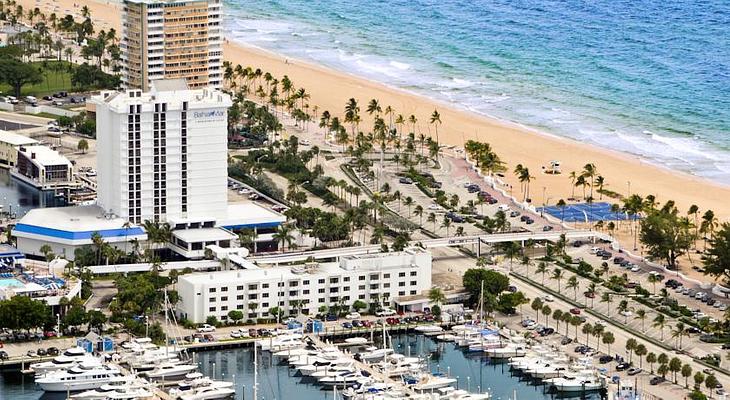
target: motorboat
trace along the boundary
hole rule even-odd
[[[316,372],[320,371],[324,371],[328,369],[335,369],[335,370],[339,367],[352,368],[352,359],[343,358],[337,360],[317,362],[311,364],[299,366],[295,369],[305,376],[310,376]]]
[[[465,390],[457,389],[450,387],[447,387],[436,390],[439,395],[439,399],[446,400],[488,400],[491,396],[487,393],[471,393]]]
[[[305,343],[302,341],[303,335],[300,333],[289,333],[287,334],[283,334],[279,336],[258,340],[256,343],[262,350],[266,351],[279,352],[284,350],[293,349],[304,347]]]
[[[326,376],[318,379],[318,383],[325,386],[348,386],[358,384],[370,383],[370,379],[363,375],[362,371],[356,370],[355,371],[337,375],[330,376]]]
[[[548,379],[544,382],[553,387],[559,392],[587,392],[600,390],[606,387],[605,379],[594,373],[582,373],[578,374],[567,374],[561,377]]]
[[[170,362],[160,363],[155,369],[144,373],[146,377],[152,380],[179,380],[184,378],[186,374],[196,370],[198,366],[191,364],[178,363]]]
[[[410,385],[413,390],[421,392],[434,390],[450,386],[458,381],[456,379],[440,375],[422,374],[419,378],[409,377],[404,378],[406,384]]]
[[[355,371],[355,367],[352,365],[335,365],[337,366],[332,366],[315,371],[310,373],[309,376],[317,379],[325,377],[347,374]]]
[[[543,379],[556,378],[561,376],[565,374],[568,369],[567,365],[561,364],[548,364],[532,369],[528,369],[526,372],[533,377],[539,379]]]
[[[357,359],[364,362],[376,362],[382,360],[388,356],[394,353],[394,350],[389,348],[385,348],[367,347],[364,352],[356,354],[355,357]]]
[[[188,392],[181,394],[178,398],[182,400],[215,400],[229,398],[235,396],[235,390],[231,387],[220,387],[212,385],[210,386],[205,386],[193,389],[188,393]]]
[[[453,334],[448,333],[444,333],[437,336],[436,335],[436,339],[437,341],[448,342],[454,342],[457,340],[457,336]]]
[[[415,327],[414,330],[419,333],[435,333],[442,332],[443,328],[439,326],[435,325],[422,325]]]
[[[488,357],[502,359],[514,357],[524,357],[527,353],[526,348],[522,345],[507,344],[507,346],[487,349],[483,350]]]
[[[101,359],[85,352],[83,355],[77,356],[60,355],[49,361],[31,364],[29,368],[35,372],[36,377],[40,377],[46,374],[79,366],[100,366],[102,363]]]
[[[348,338],[343,341],[349,345],[363,345],[368,343],[369,342],[367,338],[361,337],[351,337],[353,338]]]
[[[116,368],[106,365],[93,368],[87,368],[73,367],[69,369],[49,373],[34,381],[39,385],[42,390],[49,392],[84,391],[85,390],[96,389],[110,382],[113,378],[121,375],[120,371]]]

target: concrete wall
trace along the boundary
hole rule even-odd
[[[79,112],[68,110],[61,108],[43,105],[32,107],[34,106],[25,106],[25,112],[33,114],[46,113],[61,116],[73,117],[79,114]]]

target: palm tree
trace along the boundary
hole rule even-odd
[[[577,291],[579,287],[579,282],[577,278],[577,276],[573,275],[568,279],[566,287],[574,290],[574,301],[577,301]]]
[[[538,265],[534,273],[538,273],[542,274],[542,286],[545,286],[545,275],[548,271],[548,265],[545,261],[541,261]]]
[[[584,178],[585,182],[590,186],[590,198],[593,198],[593,188],[594,180],[597,174],[597,170],[595,164],[589,163],[584,166],[581,174]]]
[[[621,300],[618,306],[618,310],[625,318],[625,324],[627,324],[628,318],[628,301],[626,300]]]
[[[560,208],[561,212],[561,224],[564,220],[565,207],[567,206],[567,205],[565,201],[566,200],[560,199],[556,204],[557,207]]]
[[[585,293],[586,293],[587,297],[590,297],[591,301],[591,308],[593,308],[594,304],[594,299],[597,292],[596,288],[597,286],[595,282],[591,282],[588,286],[588,287]]]
[[[646,311],[645,309],[641,308],[637,310],[636,311],[636,316],[633,318],[641,321],[641,328],[642,332],[645,332],[644,323],[647,316]]]
[[[558,285],[558,293],[561,293],[561,282],[564,277],[564,275],[563,270],[559,268],[555,268],[551,277],[551,279],[556,280]]]
[[[578,176],[576,172],[575,171],[571,171],[569,175],[569,178],[571,182],[571,199],[574,199],[575,197],[574,191],[575,191],[577,176]]]
[[[677,322],[675,326],[675,329],[671,331],[671,334],[672,338],[678,339],[678,349],[682,350],[682,339],[686,332],[685,331],[685,326],[683,322]]]
[[[413,215],[419,217],[419,226],[422,226],[422,222],[423,212],[424,211],[423,207],[419,204],[415,206],[413,211]]]
[[[713,211],[708,209],[702,216],[702,220],[699,231],[703,234],[704,247],[706,248],[707,242],[707,235],[714,239],[714,232],[717,227],[718,222]]]
[[[442,123],[441,120],[439,112],[435,109],[431,115],[430,122],[430,123],[434,125],[435,129],[436,137],[436,142],[437,148],[440,144],[439,139],[438,129],[438,126]],[[438,153],[436,157],[438,160]]]
[[[446,236],[449,237],[449,230],[452,223],[451,219],[447,218],[449,217],[444,216],[441,226],[442,227],[446,229]]]
[[[654,318],[653,322],[652,327],[656,328],[660,328],[661,336],[660,340],[663,341],[664,335],[664,327],[665,327],[667,323],[664,315],[663,314],[659,314]]]
[[[282,243],[282,252],[284,252],[287,245],[290,245],[294,241],[293,230],[289,224],[283,224],[278,227],[276,232],[271,236],[277,243]]]
[[[430,289],[428,293],[428,297],[430,302],[435,304],[437,305],[441,305],[445,300],[446,302],[446,297],[444,293],[440,288],[435,287],[431,289]]]
[[[411,212],[411,207],[413,206],[414,202],[412,197],[408,196],[407,196],[403,202],[403,203],[407,208],[408,206],[408,214],[410,218]]]
[[[607,292],[604,292],[602,295],[601,300],[599,301],[607,303],[608,307],[608,315],[610,318],[611,313],[611,309],[610,305],[611,301],[611,294]]]
[[[427,222],[433,223],[433,230],[432,230],[435,234],[436,228],[436,214],[434,213],[429,213],[428,217],[427,218]]]

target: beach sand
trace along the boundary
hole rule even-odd
[[[435,130],[428,123],[430,114],[438,108],[443,124],[438,128],[441,143],[462,147],[465,140],[474,139],[490,143],[509,168],[505,178],[514,186],[514,194],[518,195],[520,186],[511,171],[518,162],[529,168],[535,178],[531,184],[531,195],[534,204],[540,205],[545,201],[551,204],[571,196],[572,186],[568,177],[569,171],[580,171],[585,163],[593,163],[607,182],[606,188],[625,195],[630,191],[643,195],[655,194],[660,202],[674,199],[682,211],[697,203],[701,211],[712,209],[721,220],[730,217],[730,188],[701,178],[651,165],[628,155],[601,149],[572,140],[539,133],[523,127],[463,111],[439,102],[357,77],[312,64],[230,42],[224,44],[224,58],[234,64],[259,68],[280,78],[286,73],[298,88],[303,87],[311,94],[310,105],[318,105],[319,111],[328,110],[334,115],[342,116],[346,100],[353,96],[359,100],[363,121],[360,126],[365,131],[370,125],[370,119],[365,110],[370,99],[377,98],[383,107],[390,105],[399,113],[408,116],[413,113],[418,119],[418,131],[427,135]],[[114,3],[86,1],[96,22],[103,22],[103,27],[114,27],[120,33],[120,6]],[[541,172],[541,167],[547,166],[552,159],[561,161],[564,173],[560,175],[548,175]],[[60,15],[67,8],[78,14],[80,9],[73,0],[56,0],[47,7],[58,6]],[[31,0],[19,0],[22,5],[43,7],[42,3]],[[581,196],[582,190],[576,189],[575,194]]]

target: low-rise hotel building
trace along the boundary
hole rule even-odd
[[[13,168],[17,165],[19,147],[26,146],[37,144],[37,140],[33,139],[29,137],[8,131],[0,130],[0,167],[5,168]]]
[[[13,172],[16,177],[36,187],[46,189],[44,188],[60,187],[70,184],[73,180],[73,166],[67,158],[56,151],[44,146],[36,145],[22,146],[18,148],[16,169]]]
[[[381,304],[385,306],[397,304],[397,298],[425,294],[432,286],[431,275],[432,257],[429,252],[420,248],[410,248],[401,252],[383,253],[340,257],[339,262],[319,263],[283,267],[259,268],[252,265],[247,269],[182,275],[176,285],[182,300],[177,304],[179,316],[195,323],[203,323],[209,315],[226,322],[230,310],[241,310],[247,319],[270,317],[270,310],[276,306],[287,315],[295,315],[299,311],[306,315],[315,315],[321,306],[343,305],[348,307],[358,300],[371,304]]]

